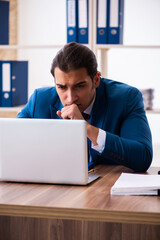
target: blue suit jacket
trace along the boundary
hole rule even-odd
[[[122,83],[106,79],[101,79],[99,87],[96,90],[96,99],[92,110],[90,122],[93,125],[106,131],[106,137],[105,148],[101,154],[92,149],[91,152],[96,160],[96,163],[109,164],[117,164],[126,166],[136,171],[145,172],[151,164],[152,158],[152,144],[151,133],[145,113],[143,104],[142,95],[138,89]],[[37,118],[58,119],[56,111],[61,109],[63,106],[57,94],[55,87],[36,89],[35,91],[24,108],[18,115],[19,118]]]

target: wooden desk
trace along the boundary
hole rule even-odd
[[[7,240],[31,240],[35,239],[42,240],[83,240],[108,240],[112,239],[117,240],[160,240],[160,197],[156,196],[114,196],[110,195],[110,189],[119,176],[121,172],[133,172],[125,167],[117,166],[97,166],[97,172],[103,177],[88,186],[70,186],[60,185],[38,184],[10,183],[0,183],[0,239]]]

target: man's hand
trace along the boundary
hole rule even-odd
[[[84,119],[77,105],[75,104],[71,104],[73,105],[66,106],[60,110],[57,111],[57,115],[62,118],[65,119],[80,120],[84,120]],[[87,124],[87,134],[88,138],[92,141],[94,145],[97,145],[97,138],[99,130],[99,129],[93,126],[88,123]]]
[[[57,111],[57,115],[62,118],[65,119],[80,120],[84,120],[84,119],[77,105],[75,104],[71,104],[73,105],[66,106],[60,110]]]

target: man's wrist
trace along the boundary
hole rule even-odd
[[[88,123],[87,124],[87,137],[90,139],[94,146],[98,145],[97,140],[98,135],[99,131],[99,129],[95,127]]]
[[[95,150],[99,152],[100,153],[102,153],[104,149],[105,145],[106,137],[106,132],[104,130],[100,129],[99,128],[99,132],[97,138],[97,145],[95,145],[92,143],[91,147]]]

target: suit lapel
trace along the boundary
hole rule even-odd
[[[105,93],[105,89],[103,85],[103,82],[101,81],[99,86],[96,91],[96,96],[95,103],[94,103],[92,111],[91,116],[89,123],[94,126],[101,129],[104,129],[104,124],[107,112],[107,100],[106,102],[107,97]],[[89,150],[92,157],[92,162],[96,163],[97,159],[98,152],[95,150],[91,148]]]
[[[55,103],[51,105],[50,106],[51,119],[61,119],[57,114],[56,112],[59,110],[60,110],[64,107],[63,106],[59,98],[58,98],[56,102],[57,103]]]

